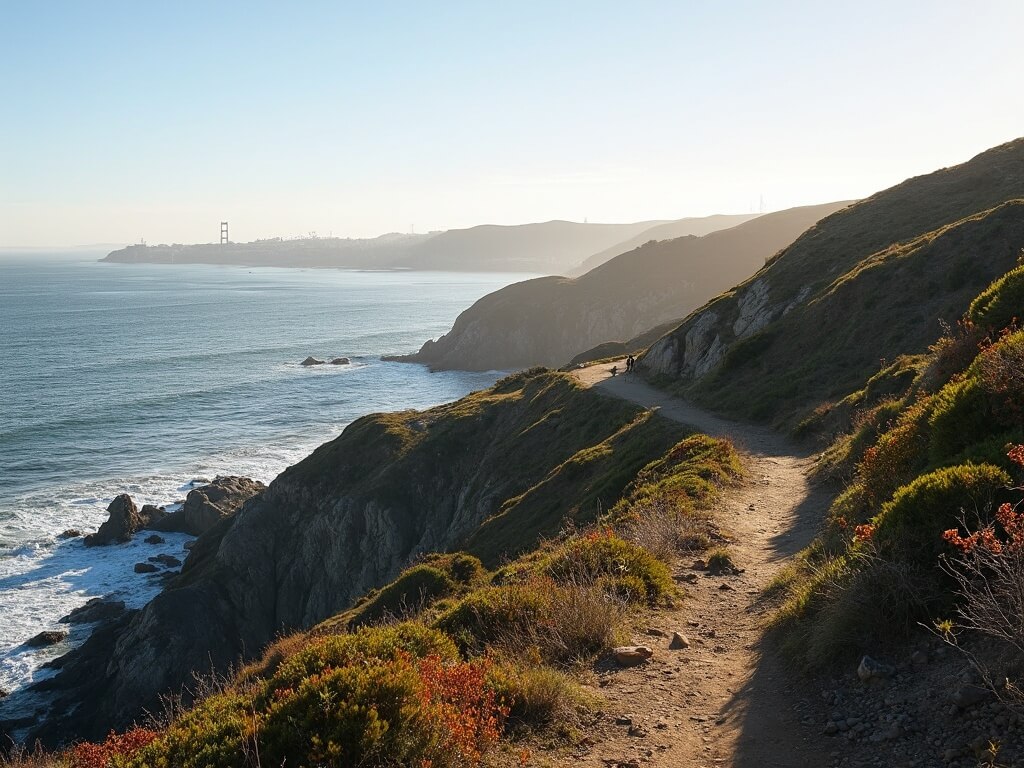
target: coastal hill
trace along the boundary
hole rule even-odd
[[[703,217],[687,218],[656,225],[624,241],[591,256],[564,274],[570,277],[578,277],[621,254],[634,249],[650,241],[662,241],[690,235],[702,236],[741,224],[764,214],[752,213],[751,214],[715,215]]]
[[[849,204],[839,202],[791,209],[761,216],[740,225],[699,237],[687,236],[661,242],[651,241],[607,261],[578,278],[544,277],[513,284],[485,296],[459,315],[451,331],[435,341],[427,341],[417,353],[394,359],[427,364],[433,369],[490,370],[516,369],[533,365],[560,366],[579,353],[607,340],[629,339],[657,325],[682,317],[711,297],[740,281],[818,220]]]
[[[631,247],[632,238],[660,224],[673,225],[673,232],[702,233],[732,224],[735,217],[717,216],[668,222],[652,221],[622,224],[582,223],[560,221],[508,226],[486,225],[426,234],[390,234],[368,239],[315,238],[293,240],[273,239],[244,243],[181,245],[132,245],[112,252],[102,261],[120,263],[198,263],[249,266],[276,266],[280,267],[529,272],[560,275],[597,252],[612,248],[617,254]]]
[[[1024,138],[991,149],[963,164],[911,179],[874,195],[823,220],[741,284],[694,312],[676,329],[652,345],[639,364],[643,370],[672,382],[675,389],[708,405],[745,418],[799,420],[815,408],[845,398],[876,370],[880,359],[894,361],[899,354],[923,352],[941,334],[940,323],[955,324],[979,290],[1014,265],[1024,243],[1024,199]]]

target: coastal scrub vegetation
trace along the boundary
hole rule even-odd
[[[723,487],[741,476],[740,459],[729,442],[696,434],[669,445],[660,457],[629,470],[641,453],[627,441],[596,450],[597,456],[569,457],[581,465],[571,470],[562,464],[550,473],[549,481],[566,471],[587,471],[593,461],[611,462],[620,448],[626,452],[616,502],[581,527],[571,503],[564,504],[563,529],[522,554],[489,570],[475,554],[460,552],[433,554],[413,562],[393,582],[362,597],[348,610],[305,631],[282,636],[261,654],[159,725],[112,735],[102,744],[81,744],[40,764],[75,768],[184,768],[294,765],[462,767],[476,765],[502,740],[517,741],[545,731],[570,733],[578,711],[590,701],[577,676],[626,637],[630,620],[643,608],[674,603],[682,598],[668,568],[680,553],[705,549],[717,536],[711,510]],[[416,441],[393,424],[374,426],[395,432],[393,450]],[[664,440],[667,432],[647,433]]]
[[[782,600],[774,622],[785,647],[803,664],[819,668],[881,643],[898,642],[914,629],[952,611],[961,615],[968,626],[984,623],[973,609],[979,604],[977,576],[995,566],[978,558],[996,557],[1005,574],[1016,526],[1010,488],[1020,484],[1024,417],[1024,332],[1019,329],[1022,269],[1018,267],[995,281],[979,295],[963,318],[923,355],[898,365],[915,374],[903,393],[887,393],[873,402],[865,395],[862,416],[851,418],[851,429],[836,440],[820,459],[819,477],[847,483],[830,508],[822,534],[777,579],[770,590]]]

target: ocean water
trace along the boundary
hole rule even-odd
[[[414,351],[425,340],[445,332],[459,313],[479,297],[526,275],[343,271],[177,265],[98,264],[99,253],[68,254],[0,254],[0,688],[15,690],[47,673],[39,666],[85,638],[89,628],[76,629],[69,641],[46,650],[30,649],[23,642],[44,629],[68,628],[57,620],[93,596],[110,595],[139,608],[159,591],[161,578],[133,573],[132,564],[163,552],[184,558],[186,536],[166,535],[165,545],[127,544],[86,550],[80,539],[58,539],[64,529],[95,530],[106,518],[106,506],[117,493],[129,492],[137,503],[174,504],[197,482],[222,474],[241,474],[267,482],[366,412],[434,406],[492,384],[500,373],[428,372],[423,366],[381,362],[381,355]],[[309,354],[319,358],[350,357],[350,365],[305,368],[297,364]]]

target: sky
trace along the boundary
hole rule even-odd
[[[1024,88],[1020,58],[1024,5],[1020,0],[811,2],[567,1],[467,2],[207,2],[0,0],[0,246],[62,246],[108,243],[210,242],[219,239],[219,221],[230,221],[232,241],[309,234],[352,237],[557,219],[621,222],[764,210],[862,197],[911,177],[960,162],[1024,133]]]

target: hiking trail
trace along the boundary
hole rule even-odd
[[[656,410],[662,415],[708,434],[731,439],[741,453],[747,475],[740,485],[727,490],[714,512],[716,520],[730,540],[728,547],[742,573],[716,577],[694,567],[694,557],[682,558],[672,571],[685,591],[680,608],[660,611],[649,617],[649,629],[665,631],[666,636],[653,636],[640,626],[631,640],[654,648],[654,659],[642,666],[599,673],[598,688],[608,707],[567,764],[586,766],[663,766],[667,768],[734,766],[740,768],[826,766],[838,758],[821,734],[819,693],[786,666],[762,641],[770,608],[761,595],[776,573],[813,538],[831,499],[826,491],[811,486],[806,475],[814,460],[783,436],[764,428],[727,421],[650,386],[633,373],[610,376],[612,364],[625,371],[624,360],[577,369],[574,373],[584,385]],[[690,648],[669,650],[673,630],[688,636]]]

